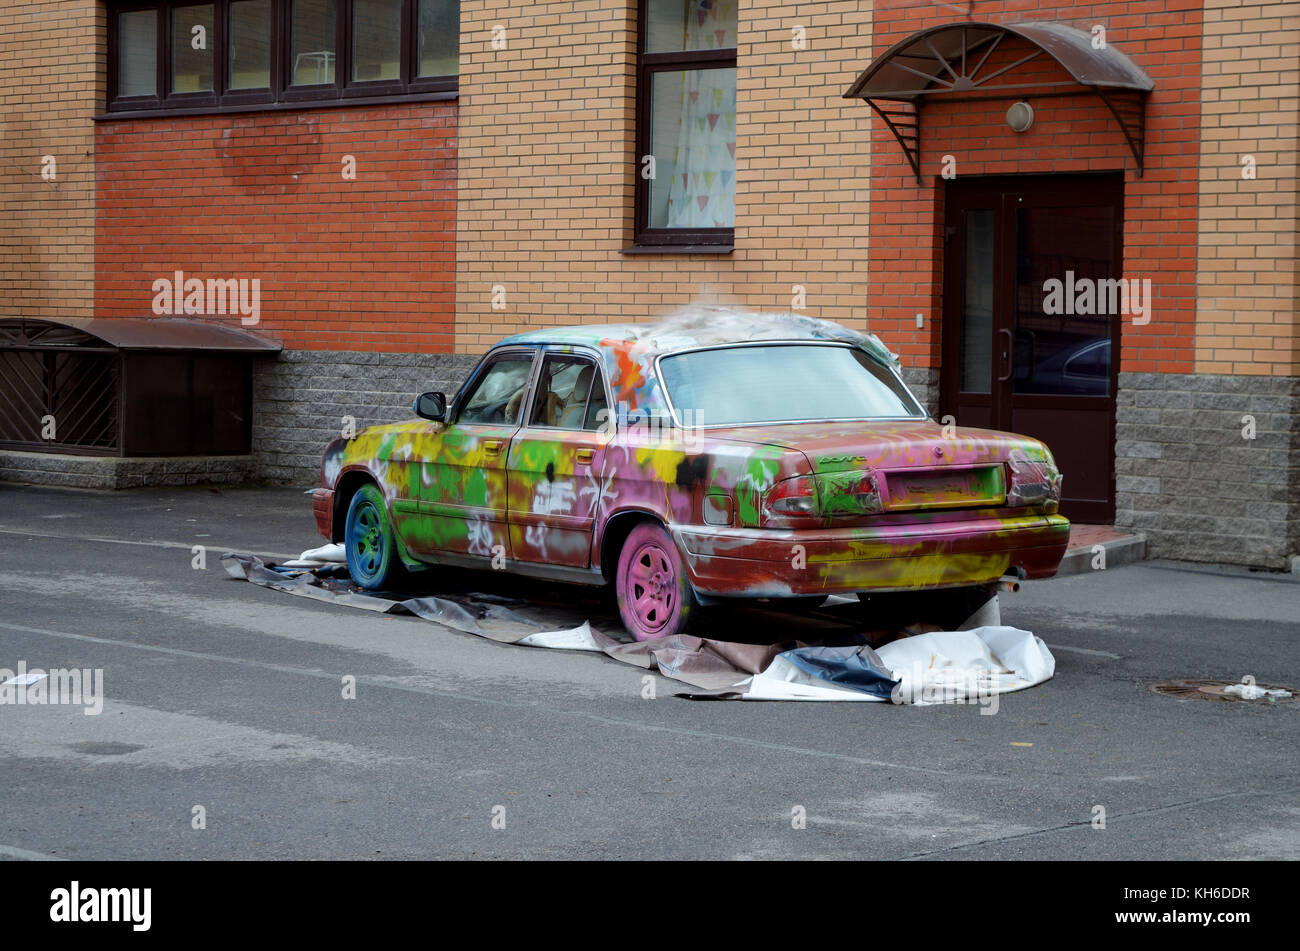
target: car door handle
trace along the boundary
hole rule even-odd
[[[589,465],[593,462],[593,450],[588,448],[575,450],[575,459],[578,464]]]
[[[500,452],[505,442],[499,439],[484,440],[483,449],[487,454],[494,455]]]

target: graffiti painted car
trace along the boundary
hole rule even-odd
[[[491,568],[568,582],[614,585],[623,622],[639,640],[685,632],[704,604],[739,598],[785,598],[965,587],[993,583],[1008,574],[1038,579],[1054,575],[1067,544],[1070,523],[1058,514],[1061,478],[1048,447],[1034,439],[986,430],[940,426],[931,420],[901,380],[897,360],[875,336],[800,315],[758,315],[699,308],[656,324],[545,329],[512,336],[493,346],[454,397],[428,392],[415,400],[416,421],[376,426],[328,445],[313,506],[322,535],[345,545],[350,576],[365,589],[387,588],[404,571],[439,565]]]

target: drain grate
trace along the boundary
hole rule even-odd
[[[1291,695],[1286,697],[1266,696],[1253,700],[1244,700],[1240,697],[1225,692],[1228,687],[1241,685],[1231,681],[1215,680],[1179,680],[1151,684],[1150,689],[1155,693],[1181,700],[1214,700],[1232,702],[1241,702],[1259,705],[1266,705],[1293,701],[1298,697],[1296,688],[1278,685],[1258,684],[1252,685],[1266,691],[1286,691]]]

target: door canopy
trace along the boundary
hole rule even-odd
[[[1101,37],[1098,43],[1092,34],[1059,23],[1047,22],[1004,24],[969,22],[944,25],[918,32],[892,46],[859,75],[843,97],[863,99],[882,118],[900,145],[920,184],[920,126],[923,107],[929,101],[957,102],[999,99],[1033,90],[1036,97],[1096,95],[1106,104],[1123,133],[1141,174],[1144,160],[1145,100],[1155,84],[1139,66]],[[1052,81],[1018,82],[1013,74],[1020,66],[1047,56],[1062,67],[1070,78]],[[1004,65],[985,68],[991,57],[1008,36],[1026,41],[1033,49]]]

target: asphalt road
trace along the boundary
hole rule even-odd
[[[106,699],[98,717],[73,706],[0,706],[0,857],[104,859],[707,858],[1068,858],[1105,859],[1300,858],[1300,784],[1296,756],[1300,703],[1257,705],[1175,700],[1150,692],[1151,681],[1212,677],[1300,686],[1300,582],[1284,577],[1148,563],[1030,584],[1003,599],[1003,622],[1039,633],[1057,656],[1057,677],[1042,686],[1001,698],[998,714],[984,717],[977,706],[899,707],[888,704],[692,702],[671,696],[681,685],[656,677],[656,700],[642,699],[644,672],[597,655],[506,646],[409,618],[392,618],[296,598],[225,577],[217,558],[226,549],[290,555],[317,544],[308,500],[298,489],[152,490],[108,494],[0,485],[0,668],[101,668]],[[484,582],[567,605],[574,613],[608,621],[608,605],[587,590]],[[755,636],[788,634],[789,618],[760,610],[738,621]],[[207,568],[192,568],[194,544],[207,546]],[[356,699],[343,699],[343,677],[356,677]],[[1094,828],[1095,805],[1105,809],[1105,829]],[[793,828],[796,806],[806,812],[806,828]],[[194,829],[195,806],[202,806],[206,828]]]

